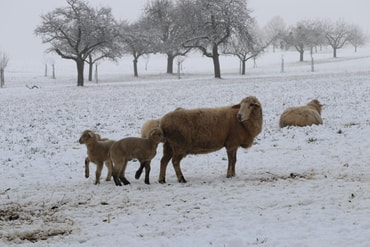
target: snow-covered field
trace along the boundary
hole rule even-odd
[[[231,63],[231,58],[223,60],[224,76],[222,80],[213,79],[211,60],[201,58],[184,60],[182,80],[174,76],[159,75],[158,68],[164,70],[164,62],[149,61],[147,71],[142,63],[140,79],[133,79],[126,68],[127,75],[120,74],[115,64],[110,73],[101,72],[101,84],[86,82],[85,87],[76,87],[73,66],[69,75],[60,76],[55,80],[44,78],[41,63],[39,73],[20,65],[9,65],[6,88],[0,90],[1,119],[0,128],[0,245],[43,246],[208,246],[227,247],[256,246],[369,246],[370,240],[370,64],[369,49],[355,54],[349,50],[339,52],[339,59],[332,59],[329,51],[316,56],[315,72],[311,74],[309,62],[297,63],[298,53],[284,54],[286,62],[285,73],[280,73],[281,54],[267,54],[260,59],[256,69],[249,68],[246,76],[237,76],[238,67]],[[231,105],[250,95],[254,95],[263,103],[264,129],[249,150],[239,149],[236,169],[237,177],[226,179],[227,157],[224,149],[207,155],[187,156],[182,162],[182,170],[188,183],[178,184],[172,166],[167,167],[167,184],[158,184],[158,179],[162,145],[152,163],[151,185],[145,185],[143,179],[135,180],[134,175],[139,162],[130,162],[126,174],[132,185],[120,187],[104,180],[107,171],[104,167],[101,185],[93,185],[95,165],[91,164],[91,176],[87,180],[84,176],[84,162],[86,147],[77,143],[82,130],[91,129],[105,137],[113,139],[139,135],[141,126],[145,120],[159,117],[177,107],[191,108]],[[320,126],[278,129],[278,120],[281,113],[287,107],[304,104],[316,97],[325,105],[322,114],[324,124]],[[31,90],[24,85],[40,87]]]

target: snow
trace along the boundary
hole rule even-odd
[[[368,246],[370,239],[369,229],[370,197],[370,156],[369,147],[370,125],[370,63],[369,50],[365,49],[355,54],[350,49],[339,52],[340,58],[332,60],[330,50],[315,55],[315,73],[310,72],[310,62],[297,63],[298,52],[267,53],[257,61],[258,68],[252,69],[250,64],[246,76],[237,75],[237,61],[229,57],[222,60],[223,80],[212,79],[211,60],[201,57],[189,57],[184,61],[182,78],[160,74],[165,64],[162,58],[150,57],[146,71],[141,63],[139,79],[133,79],[128,68],[126,74],[121,72],[123,62],[109,67],[101,66],[101,84],[86,82],[86,87],[76,87],[74,69],[71,64],[57,63],[57,69],[63,67],[64,75],[55,80],[43,77],[42,64],[22,62],[9,65],[6,87],[0,90],[1,115],[0,143],[0,245],[39,246],[216,246],[224,247],[255,246]],[[264,129],[250,149],[238,149],[237,177],[226,179],[227,158],[225,150],[203,155],[190,155],[182,160],[182,168],[187,184],[178,184],[171,164],[167,170],[167,184],[157,183],[162,148],[161,144],[152,163],[151,185],[144,184],[143,178],[135,180],[134,175],[139,163],[130,161],[125,175],[132,185],[120,187],[104,180],[107,171],[104,167],[101,185],[94,185],[94,176],[84,178],[84,159],[87,148],[77,142],[82,131],[89,128],[105,137],[117,140],[129,136],[139,136],[141,126],[147,119],[156,118],[178,107],[191,108],[231,105],[250,95],[255,95],[262,103],[264,118]],[[299,128],[278,129],[278,120],[281,113],[287,107],[305,104],[315,97],[325,104],[322,114],[324,125]],[[286,60],[285,73],[280,73],[281,55]],[[95,165],[91,163],[91,174],[95,173]],[[24,85],[40,87],[31,90]],[[37,65],[41,72],[34,72]]]

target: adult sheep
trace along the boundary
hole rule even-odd
[[[215,108],[204,108],[176,111],[170,112],[163,116],[160,122],[160,126],[163,132],[165,140],[163,147],[163,156],[161,159],[159,183],[165,183],[166,169],[171,158],[177,177],[179,183],[186,183],[180,167],[180,162],[187,154],[203,154],[213,152],[225,147],[227,152],[228,160],[227,178],[235,176],[235,167],[237,150],[239,146],[246,148],[251,146],[255,137],[262,131],[262,108],[260,103],[257,98],[253,96],[245,97],[238,105]]]
[[[288,126],[298,126],[300,127],[314,125],[312,124],[318,125],[323,124],[323,121],[321,117],[321,111],[323,106],[317,99],[313,99],[315,100],[310,101],[306,106],[292,107],[285,110],[280,117],[279,123],[279,127],[282,128]]]

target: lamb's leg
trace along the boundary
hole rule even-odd
[[[236,159],[237,149],[227,149],[228,163],[227,178],[230,178],[235,176],[235,169]]]
[[[125,171],[127,166],[128,160],[126,159],[124,159],[122,168],[121,169],[119,177],[121,181],[122,181],[124,185],[127,185],[131,183],[125,178]]]
[[[145,162],[140,162],[140,166],[138,170],[136,171],[135,175],[135,179],[139,179],[145,166]]]
[[[113,166],[111,160],[106,160],[105,162],[106,168],[107,166],[108,171],[106,179],[106,181],[111,181],[112,174],[113,170]]]
[[[166,141],[163,145],[163,155],[161,159],[160,170],[160,172],[158,182],[163,184],[167,182],[165,180],[166,174],[166,169],[168,164],[172,157],[172,149],[168,143]]]
[[[178,180],[178,182],[182,183],[186,183],[186,181],[183,175],[181,170],[180,163],[181,159],[185,156],[183,155],[174,155],[172,159],[173,166]]]
[[[89,165],[90,161],[88,157],[86,157],[85,160],[85,177],[88,178],[89,176]]]
[[[112,173],[114,181],[116,186],[122,186],[122,184],[119,178],[119,173],[120,175],[122,165],[122,161],[120,160],[112,160],[113,164],[114,164],[113,167],[113,171]]]
[[[150,165],[150,161],[143,162],[145,163],[145,181],[144,179],[145,184],[150,184],[149,177],[151,168]]]
[[[100,184],[100,179],[101,173],[103,166],[103,162],[98,162],[100,163],[97,163],[96,173],[96,177],[95,184]]]

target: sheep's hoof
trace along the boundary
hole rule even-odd
[[[122,186],[122,183],[118,180],[120,179],[114,178],[115,185],[118,186]]]
[[[166,183],[165,179],[160,179],[157,181],[161,184],[165,184]]]
[[[138,170],[135,174],[135,179],[139,179],[142,173],[142,171]]]
[[[120,177],[120,179],[124,185],[127,185],[131,183],[124,177]]]
[[[94,184],[96,185],[100,184],[100,181],[95,181]]]
[[[177,181],[180,183],[186,183],[187,182],[183,176]]]
[[[111,177],[107,177],[106,180],[107,181],[111,181]]]
[[[145,180],[145,182],[144,180],[145,184],[149,185],[150,184],[149,180]]]

